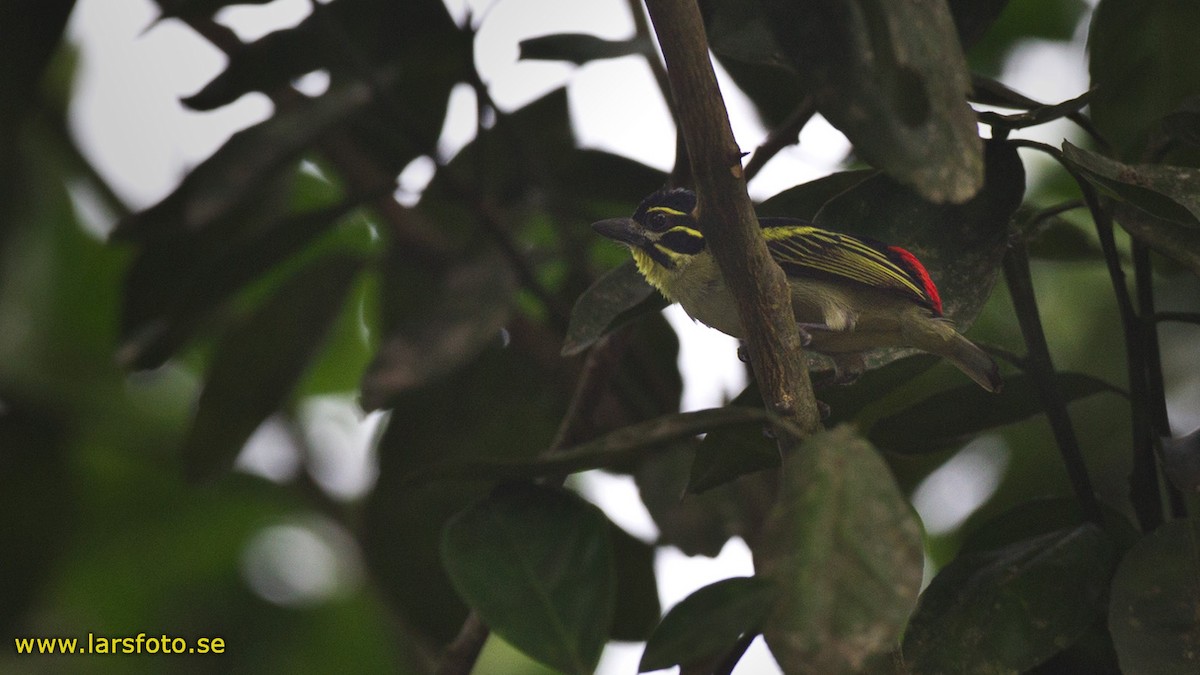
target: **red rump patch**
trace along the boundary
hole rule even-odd
[[[889,246],[888,250],[902,261],[907,269],[923,289],[936,316],[943,316],[943,308],[939,293],[928,272],[921,262],[912,253],[898,246]]]

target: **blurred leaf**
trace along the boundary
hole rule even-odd
[[[824,0],[800,4],[777,0],[764,0],[763,7],[779,46],[799,71],[807,90],[814,94],[819,112],[850,139],[858,153],[871,163],[935,203],[962,203],[972,198],[983,184],[983,160],[974,115],[965,98],[971,83],[951,14],[944,3],[899,3],[879,1]]]
[[[1137,143],[1150,128],[1151,124],[1171,112],[1185,99],[1200,91],[1200,68],[1194,59],[1195,29],[1200,23],[1200,4],[1187,2],[1146,2],[1142,0],[1104,0],[1096,6],[1088,35],[1089,68],[1092,88],[1098,89],[1091,105],[1091,116],[1099,130],[1127,157],[1139,155]]]
[[[356,205],[348,203],[294,215],[266,214],[262,218],[226,223],[240,231],[232,232],[210,228],[194,232],[184,232],[150,241],[139,252],[126,273],[122,314],[122,343],[118,349],[118,361],[138,369],[158,368],[183,345],[204,321],[242,288],[294,256],[336,225]]]
[[[701,664],[727,653],[742,635],[757,633],[771,610],[777,593],[774,584],[758,577],[732,577],[705,586],[694,592],[674,606],[662,619],[647,644],[639,665],[639,673],[673,667]]]
[[[1165,438],[1161,440],[1163,461],[1163,470],[1166,476],[1176,488],[1185,493],[1195,493],[1200,492],[1200,427],[1190,433],[1177,438]]]
[[[766,471],[746,475],[698,495],[686,492],[689,468],[694,463],[694,449],[698,441],[679,443],[676,447],[647,458],[637,467],[634,476],[642,500],[660,532],[659,544],[675,546],[686,555],[717,556],[731,536],[740,536],[748,542],[756,541],[766,514],[772,506],[778,481],[778,473]]]
[[[1065,497],[1041,497],[1022,502],[998,515],[978,524],[969,521],[960,530],[966,532],[958,555],[986,552],[1057,531],[1076,528],[1087,521],[1077,499]],[[1141,537],[1140,533],[1124,514],[1101,502],[1102,525],[1106,535],[1114,544],[1117,551],[1126,551]]]
[[[1127,165],[1075,146],[1064,140],[1063,155],[1068,164],[1103,193],[1131,204],[1157,217],[1195,228],[1200,227],[1200,169],[1159,165]]]
[[[1054,217],[1041,227],[1039,232],[1029,245],[1029,256],[1045,260],[1064,261],[1094,261],[1102,258],[1103,253],[1096,239],[1080,227],[1062,218]]]
[[[498,256],[486,256],[469,260],[448,270],[437,289],[428,289],[427,310],[391,330],[362,381],[362,403],[365,410],[373,410],[383,407],[398,393],[436,379],[476,357],[487,344],[497,340],[508,316],[516,285],[509,264]]]
[[[831,408],[829,417],[823,421],[826,427],[833,427],[853,420],[863,409],[911,381],[940,361],[940,357],[928,354],[917,354],[899,359],[880,368],[866,372],[851,385],[829,387],[819,392],[818,398]]]
[[[644,641],[651,635],[661,616],[657,579],[655,572],[655,547],[634,537],[618,526],[610,523],[609,534],[612,545],[616,579],[615,603],[609,636],[612,640],[632,642]]]
[[[666,301],[645,279],[637,269],[632,258],[604,274],[580,296],[572,310],[566,336],[561,352],[563,356],[574,356],[580,354],[610,331],[641,314],[659,310],[666,306]]]
[[[815,224],[828,229],[867,236],[907,248],[923,262],[940,291],[947,317],[953,319],[961,332],[968,328],[989,297],[1008,243],[1011,216],[1020,204],[1024,193],[1025,177],[1023,166],[1014,147],[1004,142],[992,141],[986,145],[986,173],[984,186],[974,198],[962,205],[937,205],[924,200],[911,190],[882,175],[870,177],[841,193],[826,203],[814,217]],[[907,353],[899,350],[882,350],[868,356],[868,367],[877,367]]]
[[[519,60],[567,61],[580,65],[596,60],[615,58],[643,53],[648,45],[638,38],[623,40],[605,40],[590,34],[571,33],[547,35],[521,40],[519,44]]]
[[[742,475],[764,469],[778,467],[780,463],[778,443],[766,435],[764,427],[715,430],[709,432],[696,447],[695,459],[692,463],[687,489],[688,493],[699,494],[728,482]],[[756,383],[752,383],[727,406],[757,410],[764,408]]]
[[[8,516],[8,523],[0,531],[0,567],[4,572],[0,577],[0,630],[13,635],[22,623],[22,618],[50,579],[58,558],[69,548],[71,531],[77,519],[77,496],[69,481],[68,459],[64,440],[68,433],[60,413],[44,406],[21,401],[8,392],[0,395],[0,512]]]
[[[882,658],[896,646],[921,586],[923,555],[919,522],[897,487],[881,456],[847,425],[810,436],[794,455],[785,458],[779,497],[753,554],[758,575],[773,582],[777,591],[774,609],[763,629],[764,638],[782,669],[789,673],[823,673],[856,671]]]
[[[525,484],[510,484],[497,488],[490,497],[457,515],[446,524],[442,544],[442,558],[452,582],[489,628],[529,656],[566,673],[592,674],[608,635],[614,610],[616,583],[608,520],[600,510],[569,491]]]
[[[348,294],[347,301],[340,314],[334,321],[325,346],[307,374],[298,393],[297,398],[334,393],[358,393],[364,373],[376,354],[379,338],[378,285],[378,275],[371,270],[362,275]]]
[[[909,624],[902,648],[904,663],[913,672],[945,672],[976,673],[1019,672],[1032,668],[1073,643],[1103,611],[1103,598],[1115,564],[1114,548],[1102,530],[1090,523],[1075,528],[1061,530],[989,551],[962,555],[943,569],[925,590]]]
[[[1118,566],[1112,585],[1108,619],[1122,672],[1131,675],[1167,675],[1193,673],[1200,667],[1200,621],[1196,609],[1200,605],[1200,524],[1192,518],[1167,522],[1142,540],[1128,552]]]
[[[951,0],[950,4],[965,46],[970,46],[969,59],[972,70],[995,76],[1002,74],[1007,56],[1024,43],[1031,40],[1069,42],[1076,33],[1081,19],[1090,8],[1084,0],[1011,0],[1005,4],[1003,11],[971,47],[969,38],[977,34],[978,27],[958,19],[963,10],[977,4],[986,5],[980,12],[986,16],[994,2],[990,0],[976,4],[969,0]]]
[[[870,441],[882,449],[901,454],[920,454],[937,452],[962,443],[987,430],[1017,422],[1041,413],[1042,409],[1032,377],[1022,372],[1006,378],[1003,391],[996,395],[971,384],[942,391],[877,421],[867,435]],[[1069,403],[1104,391],[1122,393],[1110,384],[1086,374],[1061,372],[1056,374],[1058,386],[1064,402]]]
[[[1170,138],[1192,146],[1200,146],[1200,96],[1194,96],[1185,100],[1178,108],[1164,116],[1162,121],[1164,131]]]
[[[442,527],[449,518],[488,494],[495,483],[489,480],[413,483],[411,477],[437,463],[485,459],[530,460],[550,445],[566,406],[567,389],[531,355],[532,347],[521,333],[514,333],[509,347],[489,346],[468,366],[399,394],[393,401],[387,426],[378,444],[379,477],[364,506],[362,536],[363,554],[383,596],[414,632],[440,643],[449,642],[458,632],[467,612],[442,568],[439,551]]]
[[[792,187],[771,197],[760,204],[756,210],[760,217],[789,217],[812,221],[823,206],[832,199],[858,185],[879,173],[872,169],[835,172],[827,176]]]
[[[196,413],[182,448],[186,474],[193,479],[212,479],[227,471],[246,441],[259,425],[284,403],[322,345],[332,322],[345,302],[345,297],[361,268],[362,260],[347,256],[332,256],[319,261],[282,285],[265,303],[221,339],[206,377]]]
[[[748,64],[759,64],[791,69],[792,64],[775,39],[760,3],[728,0],[701,0],[700,5],[710,46],[716,55]]]
[[[1165,256],[1187,267],[1193,274],[1200,275],[1200,226],[1185,224],[1157,217],[1130,204],[1117,202],[1113,208],[1114,219],[1130,234]]]
[[[39,105],[46,106],[43,96],[38,95],[38,89],[54,55],[62,47],[62,37],[75,2],[71,0],[20,0],[0,3],[0,25],[4,28],[0,40],[0,111],[0,252],[6,240],[14,206],[20,204],[28,189],[22,174],[26,170],[22,166],[24,155],[20,150],[23,123],[28,112]]]
[[[262,197],[265,187],[291,170],[292,164],[329,128],[370,103],[372,96],[370,87],[361,83],[330,90],[326,94],[236,133],[217,151],[188,174],[174,191],[157,204],[122,221],[112,235],[114,239],[146,242],[197,233],[219,224]]]
[[[239,5],[260,5],[267,4],[273,0],[155,0],[161,10],[161,14],[155,22],[168,18],[193,16],[202,17],[211,17],[224,7]]]
[[[964,50],[968,49],[980,40],[990,27],[994,24],[1008,4],[1010,0],[948,0],[948,5],[956,27],[960,42]]]

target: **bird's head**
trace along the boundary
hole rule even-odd
[[[596,222],[592,226],[599,234],[624,244],[630,248],[640,271],[651,281],[678,273],[706,249],[705,240],[695,218],[696,195],[687,189],[673,189],[656,192],[645,199],[630,218],[614,218]]]

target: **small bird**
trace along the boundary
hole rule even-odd
[[[802,337],[810,349],[833,358],[837,381],[851,381],[864,370],[863,353],[879,347],[910,347],[944,357],[983,388],[997,393],[1003,384],[996,365],[989,355],[955,330],[951,322],[944,318],[941,298],[925,267],[907,250],[867,238],[829,231],[793,218],[760,218],[759,223],[770,254],[786,274],[790,286],[792,306]],[[597,233],[629,246],[639,272],[670,301],[678,302],[694,320],[739,339],[746,338],[732,295],[728,290],[695,217],[696,195],[687,189],[661,190],[644,199],[631,218],[612,218],[592,224]]]

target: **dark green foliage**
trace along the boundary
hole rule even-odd
[[[198,117],[254,94],[272,101],[270,117],[235,133],[152,206],[131,212],[92,165],[95,139],[76,139],[75,49],[63,40],[74,2],[0,2],[0,530],[0,637],[168,634],[225,638],[225,656],[71,657],[71,672],[592,673],[607,643],[645,641],[640,670],[680,666],[688,675],[731,667],[759,634],[785,672],[1192,673],[1198,669],[1200,431],[1188,427],[1200,302],[1200,62],[1193,55],[1200,14],[1193,2],[1100,0],[1093,14],[1083,0],[699,1],[711,51],[770,136],[737,139],[764,158],[795,139],[816,111],[851,141],[852,154],[825,178],[790,184],[757,206],[760,215],[794,217],[906,247],[926,264],[953,322],[995,355],[1006,377],[1003,394],[987,394],[937,358],[900,349],[872,353],[857,383],[831,386],[823,358],[809,357],[829,428],[784,452],[793,430],[764,408],[755,382],[732,401],[681,414],[680,342],[658,311],[665,304],[618,247],[594,235],[590,222],[630,214],[644,196],[666,185],[690,186],[687,166],[665,172],[603,150],[576,147],[577,78],[522,105],[496,106],[490,46],[506,7],[459,19],[439,0],[336,0],[314,3],[307,18],[244,44],[212,19],[244,1],[163,0],[148,31],[187,30],[226,53],[220,71],[181,100]],[[961,498],[981,506],[954,529],[924,533],[907,496],[968,442],[981,437],[1004,467],[993,494],[960,473]],[[602,69],[658,57],[653,28],[618,36],[564,31],[513,39],[515,67]],[[752,550],[756,573],[700,587],[661,615],[662,548],[715,557],[737,536]],[[1004,59],[1034,41],[1073,41],[1076,58],[1086,36],[1090,83],[1076,90],[1016,91]],[[580,495],[584,471],[630,476],[659,533],[649,542],[631,536]],[[460,149],[440,142],[452,94],[475,99],[476,135]],[[1029,251],[1034,299],[994,283]],[[411,202],[393,197],[398,174],[425,164],[433,175]],[[62,670],[62,660],[3,652],[0,671]],[[353,491],[338,490],[337,472],[365,453],[366,476]],[[306,97],[291,84],[312,71],[330,75],[327,92]],[[1069,140],[1020,140],[1061,124],[1084,130]],[[1023,341],[1036,315],[1054,361]],[[130,95],[128,116],[149,118]],[[926,563],[933,579],[918,597]]]

